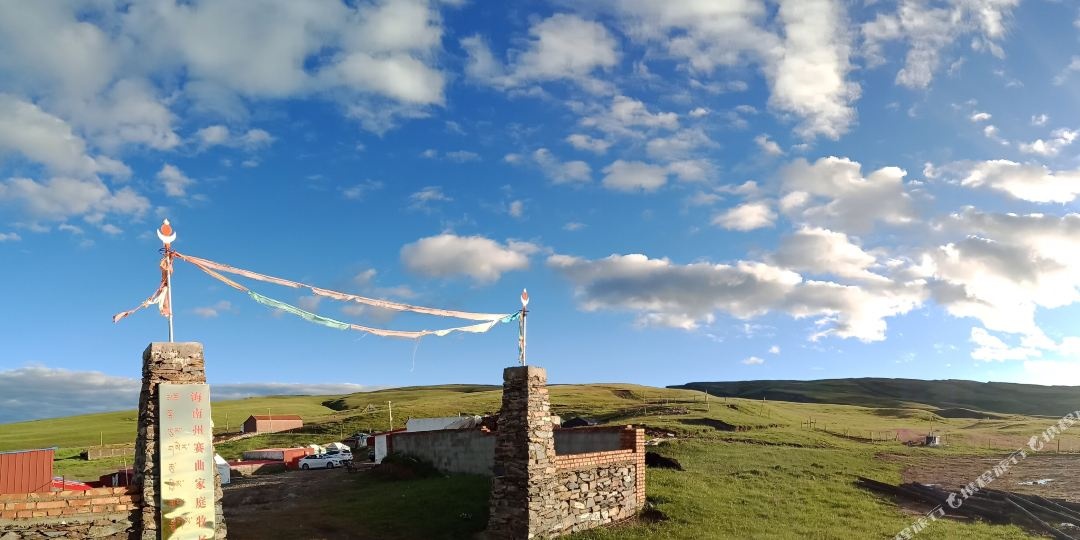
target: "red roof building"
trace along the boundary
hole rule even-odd
[[[297,415],[251,415],[243,424],[243,433],[270,433],[287,431],[303,427],[303,422],[301,417]]]

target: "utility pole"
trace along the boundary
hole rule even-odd
[[[392,401],[388,401],[389,419],[390,427],[390,431],[394,430],[393,429],[392,405]]]

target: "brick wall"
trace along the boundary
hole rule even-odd
[[[478,430],[435,430],[420,432],[404,432],[396,433],[388,437],[388,449],[397,453],[412,455],[430,463],[443,473],[477,474],[491,476],[493,471],[496,435]]]
[[[32,540],[57,537],[82,538],[127,539],[135,534],[134,519],[138,511],[141,495],[124,487],[112,488],[97,488],[86,491],[64,491],[48,493],[0,495],[0,537],[7,539]]]

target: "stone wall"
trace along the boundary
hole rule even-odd
[[[162,383],[206,383],[203,349],[201,343],[187,343],[153,343],[143,352],[143,373],[139,407],[139,428],[136,445],[133,487],[140,492],[143,503],[141,511],[137,515],[137,526],[141,533],[142,540],[157,540],[160,521],[160,511],[158,497],[160,487],[159,456],[161,451],[158,436],[158,386]],[[222,539],[226,537],[220,480],[215,468],[216,539]]]
[[[616,450],[556,455],[545,372],[542,368],[525,366],[504,369],[503,401],[498,424],[494,471],[487,536],[493,539],[520,539],[554,537],[631,517],[643,507],[645,500],[644,430],[628,427],[615,430],[604,428],[596,432],[606,447],[617,443]]]
[[[84,458],[88,460],[95,460],[114,457],[133,457],[135,454],[135,444],[116,444],[114,445],[109,445],[90,447],[83,453]]]
[[[390,452],[412,455],[432,464],[440,471],[446,473],[478,474],[492,476],[495,457],[496,435],[478,430],[433,430],[421,432],[404,432],[396,433],[388,437],[388,448]]]
[[[47,493],[0,495],[0,540],[36,540],[50,538],[87,538],[117,540],[126,540],[136,534],[135,522],[141,495],[124,487],[114,488],[97,488],[86,491],[64,491]]]

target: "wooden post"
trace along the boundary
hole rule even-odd
[[[392,407],[392,401],[388,401],[389,420],[390,426],[390,431],[394,430],[393,429]]]

